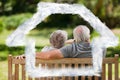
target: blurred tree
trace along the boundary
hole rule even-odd
[[[41,0],[0,0],[0,13],[1,15],[5,15],[17,13],[31,12],[32,12],[32,13],[36,11],[37,3]]]
[[[105,16],[103,16],[103,19],[105,22],[107,26],[108,24],[109,28],[114,28],[118,26],[119,25],[120,26],[119,20],[120,22],[120,16],[118,15],[119,16],[114,16],[114,13],[120,13],[120,12],[114,12],[115,9],[119,6],[120,6],[120,1],[118,0],[106,0],[104,4],[105,6],[105,11],[104,9]],[[119,9],[120,11],[120,8]]]
[[[73,4],[75,3],[79,4],[83,4],[89,9],[97,16],[103,21],[111,28],[113,28],[117,26],[120,26],[120,22],[119,24],[120,18],[120,0],[0,0],[0,14],[3,15],[13,14],[24,13],[28,12],[33,13],[35,13],[37,8],[37,3],[41,1],[48,2],[65,3]],[[58,24],[58,22],[61,22],[61,19],[65,25],[69,26],[70,23],[73,26],[77,24],[81,24],[81,21],[82,23],[82,24],[86,24],[86,22],[81,20],[78,16],[68,15],[62,15],[58,14],[60,15],[55,15],[51,17],[48,17],[45,23],[49,23],[51,25],[53,25],[53,23],[50,23],[52,21],[56,23],[54,24]],[[57,18],[57,22],[56,20]]]
[[[120,0],[88,0],[90,1],[84,0],[80,0],[79,3],[81,3],[85,5],[87,8],[88,6],[88,10],[89,9],[97,16],[103,21],[105,21],[103,22],[107,24],[106,25],[110,28],[114,28],[118,26],[120,26],[120,22],[119,24],[120,18],[120,13],[119,15],[120,11]]]
[[[5,6],[8,1],[9,0],[1,0],[0,3],[1,3],[0,8],[0,13],[4,14],[5,12]]]
[[[41,0],[16,0],[18,1],[12,0],[12,12],[14,13],[27,12],[35,12],[36,10],[37,3]]]
[[[54,2],[61,3],[71,3],[69,4],[73,3],[77,3],[79,1],[77,0],[54,0]]]
[[[94,10],[94,14],[101,17],[102,11],[101,11],[103,7],[103,0],[97,0],[95,7],[93,10]]]

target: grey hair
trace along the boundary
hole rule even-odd
[[[63,30],[58,30],[54,32],[50,35],[50,41],[51,45],[55,48],[59,48],[58,49],[64,46],[65,42],[67,39],[67,32]]]
[[[75,41],[75,42],[80,43],[78,42],[85,41],[83,42],[89,41],[90,37],[90,32],[89,28],[84,25],[80,25],[78,26],[73,30],[73,34]]]

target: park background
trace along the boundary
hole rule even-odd
[[[16,56],[24,53],[24,48],[23,46],[19,47],[10,47],[6,46],[5,41],[8,36],[20,25],[25,21],[32,17],[32,16],[37,10],[37,3],[40,2],[52,2],[61,3],[78,4],[82,4],[84,5],[93,12],[95,16],[96,16],[113,31],[114,34],[120,39],[120,0],[0,0],[0,80],[7,80],[7,58],[9,54]],[[68,33],[68,38],[73,38],[72,31],[77,25],[86,25],[90,28],[91,32],[91,40],[95,37],[100,35],[95,31],[94,31],[92,27],[85,21],[81,17],[77,15],[67,14],[52,14],[39,24],[36,28],[31,31],[30,32],[27,36],[28,37],[34,38],[36,41],[36,51],[40,51],[43,46],[49,45],[49,34],[58,29],[62,29],[67,31]],[[120,55],[120,43],[119,44],[119,45],[115,47],[111,47],[107,49],[107,53],[106,57],[113,57],[115,53]],[[120,42],[120,40],[118,41]],[[120,59],[119,60],[120,62]]]

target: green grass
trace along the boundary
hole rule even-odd
[[[7,61],[0,61],[0,80],[7,80],[8,74],[8,68]]]
[[[0,44],[5,44],[5,41],[7,38],[13,31],[4,30],[1,34],[0,32]]]

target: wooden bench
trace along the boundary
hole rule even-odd
[[[46,77],[40,78],[36,78],[34,79],[29,77],[25,71],[25,59],[21,60],[20,59],[16,59],[14,56],[10,55],[8,57],[8,80],[50,80]],[[73,67],[78,68],[78,66],[84,67],[84,66],[88,65],[92,65],[92,59],[90,58],[65,58],[63,59],[47,60],[36,59],[36,64],[50,64],[54,65],[55,68],[59,67],[63,68],[68,67]],[[119,74],[118,71],[119,73],[118,68],[119,68],[118,65],[119,67],[118,62],[119,64],[118,59],[119,57],[116,53],[115,57],[109,58],[104,58],[103,61],[101,78],[103,78],[100,80],[120,80],[118,77]],[[53,79],[51,80],[99,80],[99,77],[95,76],[83,76],[79,77],[77,76],[73,77],[67,76],[68,77],[64,76],[60,76],[62,77],[53,77]]]

